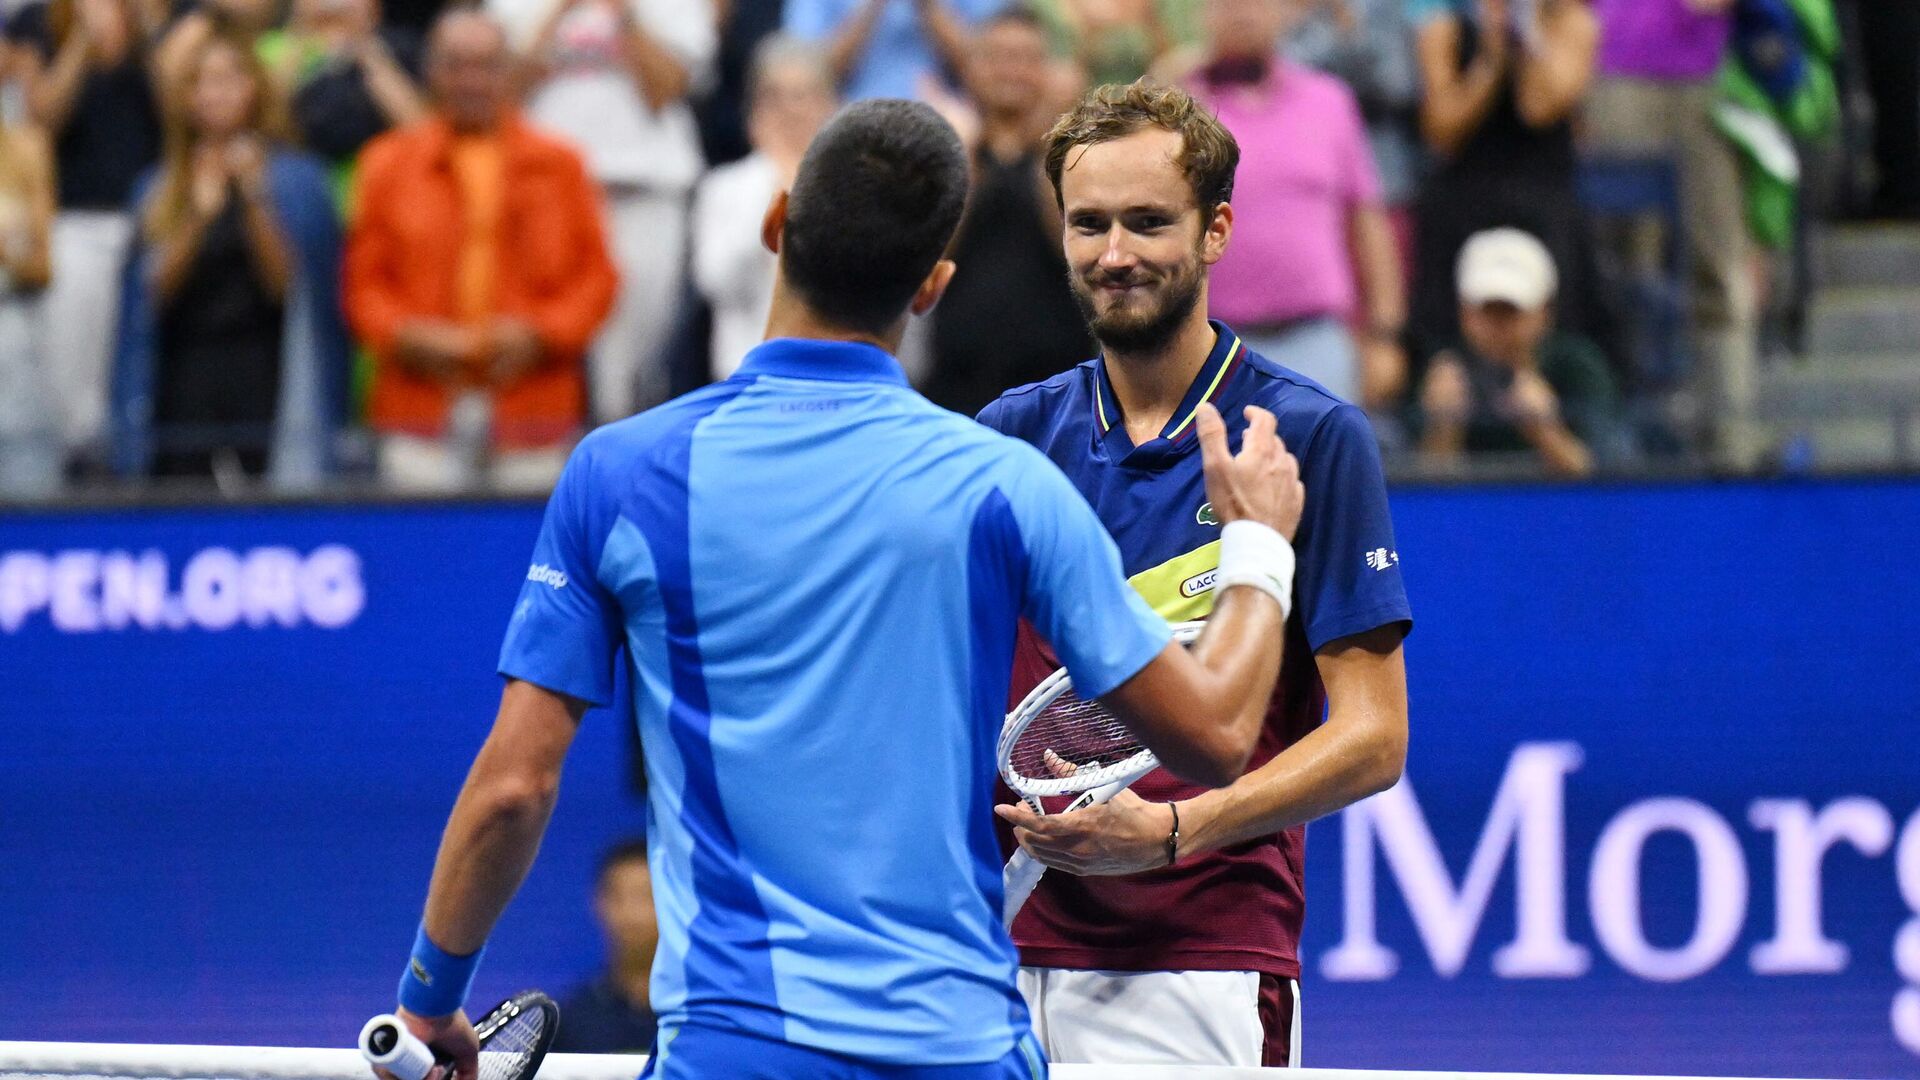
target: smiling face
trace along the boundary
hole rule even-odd
[[[1179,159],[1183,145],[1181,134],[1156,127],[1147,127],[1122,137],[1070,149],[1062,165],[1060,192],[1063,205],[1064,247],[1072,289],[1091,331],[1104,346],[1124,352],[1149,352],[1166,344],[1193,313],[1203,295],[1208,267],[1221,258],[1230,227],[1231,211],[1224,204],[1204,214]]]

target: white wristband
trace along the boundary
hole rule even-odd
[[[1215,585],[1217,595],[1234,585],[1248,585],[1268,594],[1280,605],[1283,620],[1290,617],[1296,556],[1287,539],[1270,527],[1255,521],[1242,519],[1227,523],[1221,530],[1221,557]]]

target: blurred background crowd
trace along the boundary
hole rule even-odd
[[[1366,407],[1397,474],[1916,466],[1909,421],[1920,408],[1920,233],[1920,122],[1920,4],[1894,0],[750,0],[225,0],[0,0],[0,500],[122,488],[544,492],[582,432],[729,373],[761,334],[774,266],[759,237],[762,212],[838,103],[877,95],[930,101],[967,141],[976,167],[952,291],[902,350],[914,380],[935,402],[965,412],[1093,354],[1065,280],[1057,207],[1039,166],[1040,141],[1056,116],[1089,85],[1146,77],[1185,84],[1214,108],[1242,145],[1233,243],[1212,277],[1212,310],[1261,352]]]

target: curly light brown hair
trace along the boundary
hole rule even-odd
[[[1175,161],[1185,175],[1204,216],[1231,199],[1240,151],[1236,140],[1212,112],[1179,87],[1155,83],[1143,78],[1130,84],[1106,84],[1090,91],[1056,122],[1045,138],[1045,170],[1059,204],[1064,209],[1061,181],[1068,154],[1074,149],[1116,140],[1148,128],[1157,128],[1181,135],[1183,147]]]

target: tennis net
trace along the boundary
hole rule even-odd
[[[346,1049],[0,1041],[0,1078],[7,1080],[370,1080],[371,1074],[357,1051]],[[1093,1066],[1055,1065],[1050,1074],[1056,1080],[1282,1080],[1469,1080],[1684,1080],[1676,1077],[1573,1077],[1569,1075],[1315,1069],[1200,1068],[1189,1066]],[[645,1060],[638,1056],[553,1053],[545,1059],[537,1080],[634,1080]]]

